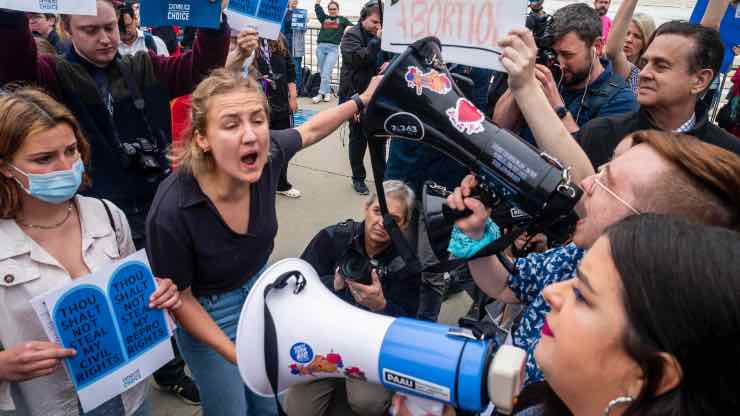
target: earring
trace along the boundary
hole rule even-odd
[[[633,398],[629,396],[620,396],[610,401],[605,409],[603,414],[604,416],[608,416],[613,409],[619,405],[628,404],[634,401],[634,398]]]

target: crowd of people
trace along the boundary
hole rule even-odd
[[[321,82],[313,104],[332,101],[332,72],[341,53],[338,103],[295,126],[305,44],[304,28],[292,24],[298,1],[290,0],[281,36],[266,40],[255,30],[232,31],[223,12],[219,29],[141,28],[137,3],[96,0],[97,15],[52,15],[0,10],[0,173],[0,410],[39,416],[84,414],[62,361],[77,352],[48,340],[29,300],[52,288],[145,248],[158,286],[147,307],[168,310],[179,325],[172,340],[176,358],[154,373],[154,385],[201,407],[204,415],[278,415],[276,401],[256,395],[243,384],[236,362],[235,337],[242,306],[273,252],[278,226],[276,195],[298,198],[302,193],[288,181],[288,163],[297,152],[319,142],[348,122],[353,190],[369,195],[363,159],[367,150],[388,157],[378,168],[388,212],[382,212],[378,194],[368,196],[361,219],[341,221],[318,231],[301,255],[317,272],[326,287],[350,305],[390,316],[436,321],[444,298],[462,281],[487,295],[483,301],[521,305],[506,341],[527,351],[526,374],[516,410],[518,415],[701,415],[734,412],[740,405],[732,380],[740,368],[740,286],[740,139],[712,122],[707,107],[725,55],[718,28],[731,0],[711,0],[700,24],[674,20],[660,25],[639,10],[638,0],[622,0],[613,20],[608,17],[610,0],[570,4],[548,16],[541,0],[531,0],[527,26],[514,29],[499,41],[505,73],[451,64],[449,70],[472,81],[461,86],[472,102],[494,122],[561,162],[584,193],[575,209],[579,219],[566,245],[504,252],[513,268],[500,256],[479,257],[469,250],[455,270],[409,270],[386,228],[390,217],[411,242],[423,266],[438,266],[420,207],[423,183],[429,179],[452,190],[446,201],[450,208],[473,213],[456,221],[450,245],[483,248],[499,234],[488,207],[474,195],[480,180],[448,157],[422,144],[393,138],[389,144],[367,138],[360,119],[394,56],[381,51],[383,5],[376,0],[365,3],[357,25],[339,14],[339,2],[316,0],[315,15],[321,25],[316,49]],[[282,399],[288,415],[387,415],[395,394],[380,385],[349,379],[322,379],[291,387]],[[141,383],[84,415],[151,415],[148,383]],[[371,264],[365,280],[347,274],[342,266],[357,257]]]

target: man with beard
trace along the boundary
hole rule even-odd
[[[537,78],[550,104],[558,115],[569,132],[573,133],[590,120],[594,118],[636,111],[638,107],[634,94],[629,90],[624,79],[614,73],[610,61],[601,58],[605,43],[601,35],[602,25],[598,13],[587,5],[579,3],[560,8],[552,17],[553,49],[556,53],[562,76],[559,81],[555,80],[552,71],[544,65],[538,64],[535,69]],[[524,124],[524,120],[510,91],[507,91],[498,102],[494,111],[493,121],[501,127],[520,132],[521,136],[531,143],[535,143],[531,131]]]
[[[608,35],[612,25],[612,20],[607,15],[610,6],[611,0],[594,0],[593,6],[599,15],[601,19],[602,25],[602,36],[604,39],[604,43],[606,43]]]

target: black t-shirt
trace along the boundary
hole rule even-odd
[[[628,134],[641,130],[650,129],[658,129],[651,121],[648,115],[644,110],[620,115],[592,119],[573,135],[589,158],[595,169],[610,161],[617,146]],[[711,123],[707,120],[706,116],[701,117],[698,115],[706,113],[700,104],[696,109],[697,119],[694,129],[685,133],[694,136],[703,141],[723,148],[740,156],[740,139]]]
[[[180,170],[166,179],[159,187],[147,219],[147,252],[155,276],[172,279],[181,291],[190,287],[195,297],[227,292],[240,287],[264,267],[272,251],[278,226],[275,205],[275,194],[281,170],[301,147],[301,137],[296,129],[270,131],[271,155],[259,180],[251,185],[250,217],[247,235],[236,233],[225,223],[214,204],[203,192],[193,175],[189,171]]]

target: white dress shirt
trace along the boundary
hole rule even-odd
[[[30,302],[32,298],[71,280],[67,272],[51,255],[19,228],[13,219],[0,219],[0,342],[7,349],[26,341],[38,340],[47,341],[47,336]],[[92,272],[103,265],[127,256],[135,251],[129,226],[124,213],[113,204],[106,201],[112,213],[116,230],[111,229],[110,221],[101,200],[77,195],[75,201],[81,222],[83,261]],[[73,385],[64,368],[60,368],[51,375],[17,383],[13,383],[0,379],[0,410],[16,410],[17,415],[48,416],[77,416],[79,412],[77,398]],[[148,393],[148,380],[144,380],[121,395],[127,416],[139,408]]]
[[[147,51],[143,30],[137,28],[137,39],[130,45],[129,45],[122,41],[118,44],[118,53],[123,56],[129,55],[133,55],[140,51]],[[170,56],[166,45],[162,39],[156,35],[150,34],[153,38],[157,55],[164,56]]]

